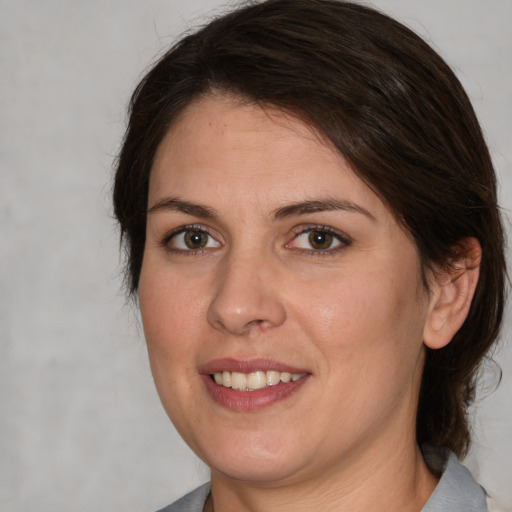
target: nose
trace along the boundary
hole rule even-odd
[[[243,335],[258,329],[263,331],[280,325],[286,320],[286,310],[281,297],[278,286],[279,280],[277,275],[279,271],[272,268],[271,264],[262,258],[254,256],[238,256],[233,255],[224,262],[217,278],[217,285],[207,313],[209,323],[217,329],[236,335]]]

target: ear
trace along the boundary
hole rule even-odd
[[[432,349],[438,349],[447,345],[463,324],[468,314],[478,281],[482,251],[478,240],[472,237],[463,239],[454,248],[457,256],[446,269],[440,269],[436,272],[435,281],[431,286],[429,311],[423,334],[423,341],[426,346]]]

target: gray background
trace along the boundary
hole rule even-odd
[[[121,290],[117,234],[110,207],[111,167],[124,127],[124,111],[130,93],[141,74],[158,52],[188,27],[200,23],[203,15],[219,9],[219,0],[101,0],[77,1],[50,0],[0,0],[0,503],[0,512],[23,511],[153,511],[209,477],[206,470],[177,436],[161,408],[152,383],[136,311],[126,304]],[[373,4],[403,21],[429,39],[455,69],[472,98],[488,138],[500,178],[502,205],[508,212],[512,196],[512,0],[375,0]],[[496,357],[505,372],[500,388],[492,394],[496,372],[490,365],[475,414],[475,444],[467,463],[495,498],[496,510],[512,510],[512,355],[509,326]]]

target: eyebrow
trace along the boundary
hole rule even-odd
[[[184,213],[193,216],[206,219],[217,218],[217,213],[211,208],[206,206],[172,197],[161,199],[158,201],[148,209],[148,214],[152,214],[159,211],[172,211]]]
[[[276,219],[280,219],[291,216],[308,214],[317,212],[330,211],[338,211],[338,210],[357,213],[364,215],[372,221],[376,223],[376,218],[367,210],[357,204],[347,200],[342,200],[331,198],[321,199],[299,202],[281,207],[273,211],[272,216]]]
[[[320,199],[297,202],[275,209],[270,216],[274,219],[282,219],[288,217],[326,211],[344,211],[358,213],[364,215],[372,221],[376,223],[376,218],[366,209],[350,201],[331,198]],[[213,219],[218,217],[217,212],[210,207],[173,197],[163,198],[158,201],[148,209],[148,214],[152,214],[159,211],[173,211],[183,213],[200,218]]]

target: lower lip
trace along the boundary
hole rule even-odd
[[[210,395],[215,402],[229,409],[237,411],[256,411],[268,407],[289,397],[300,389],[309,379],[310,375],[305,376],[296,381],[291,381],[287,383],[282,382],[276,385],[253,391],[241,391],[216,384],[210,375],[203,375],[201,376]]]

